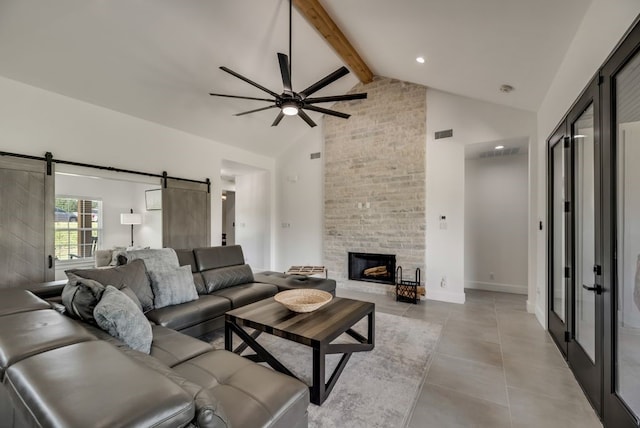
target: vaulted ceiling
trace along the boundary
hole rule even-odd
[[[288,0],[0,0],[0,75],[24,83],[224,143],[271,156],[283,151],[291,142],[312,132],[298,117],[286,117],[278,127],[271,127],[275,109],[235,118],[232,114],[264,106],[261,102],[210,97],[211,91],[261,97],[262,92],[218,69],[222,64],[279,93],[282,87],[276,52],[288,53]],[[462,95],[536,112],[591,0],[319,0],[374,74],[395,78]],[[292,59],[294,88],[304,88],[343,65],[342,61],[324,38],[294,9]],[[316,96],[342,94],[359,82],[353,73],[319,91]],[[508,95],[497,90],[502,83],[517,88]],[[423,65],[415,61],[417,55],[427,58]],[[311,112],[310,116],[319,123],[321,115]]]

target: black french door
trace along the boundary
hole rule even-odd
[[[564,355],[590,401],[596,410],[600,413],[602,402],[602,375],[603,349],[602,326],[603,304],[602,269],[602,231],[601,224],[602,210],[602,166],[600,136],[600,102],[598,81],[596,77],[590,84],[549,141],[549,280],[549,331]]]
[[[602,81],[603,131],[602,135],[604,168],[603,243],[605,255],[603,262],[604,298],[604,324],[603,419],[606,427],[624,428],[640,426],[639,416],[640,412],[640,26],[636,25],[602,68]]]
[[[548,324],[550,333],[563,353],[582,388],[607,428],[623,428],[640,427],[640,89],[640,24],[636,24],[606,62],[548,141],[548,210]]]

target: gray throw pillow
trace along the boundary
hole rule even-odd
[[[195,300],[199,298],[193,279],[190,266],[182,266],[171,270],[151,271],[149,273],[154,294],[154,304],[156,309],[168,306],[187,302]]]
[[[144,313],[152,309],[154,298],[144,261],[140,260],[135,260],[125,265],[108,268],[67,270],[67,274],[72,273],[80,277],[94,280],[106,285],[111,285],[118,289],[122,289],[126,284],[137,297],[142,307]]]
[[[112,286],[108,285],[102,295],[102,297],[94,309],[94,317],[98,326],[112,336],[120,340],[133,349],[145,353],[149,355],[153,338],[151,325],[145,317],[141,310],[137,307],[133,301],[122,292]]]
[[[125,255],[129,263],[134,260],[143,260],[147,271],[150,273],[156,271],[169,271],[179,267],[178,257],[174,249],[168,248],[164,248],[160,249],[147,249],[130,251],[126,251]]]
[[[99,301],[104,291],[105,287],[97,281],[90,279],[80,277],[67,270],[68,283],[64,286],[61,297],[63,305],[71,316],[87,322],[93,323],[95,322],[93,314],[95,307]]]
[[[248,264],[244,264],[213,269],[202,272],[202,273],[208,293],[224,288],[230,287],[237,285],[254,282],[254,277],[251,269]]]

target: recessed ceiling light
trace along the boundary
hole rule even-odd
[[[495,146],[496,151],[497,150],[501,150],[504,149],[505,146],[501,145],[497,145],[499,146]]]
[[[506,84],[502,84],[499,89],[501,92],[508,93],[512,92],[515,88],[513,86]]]
[[[425,58],[421,56],[418,56],[416,59],[417,62],[421,64],[424,64],[425,62]]]

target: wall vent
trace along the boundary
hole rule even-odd
[[[321,152],[314,152],[316,153],[311,153],[310,155],[310,159],[317,159],[321,158]]]
[[[501,157],[505,156],[516,155],[520,153],[520,148],[518,147],[514,147],[516,148],[507,148],[500,150],[491,150],[479,153],[479,158],[484,158]]]
[[[451,129],[446,129],[448,130],[444,130],[435,132],[435,139],[438,140],[436,139],[448,138],[453,136],[453,130]]]

